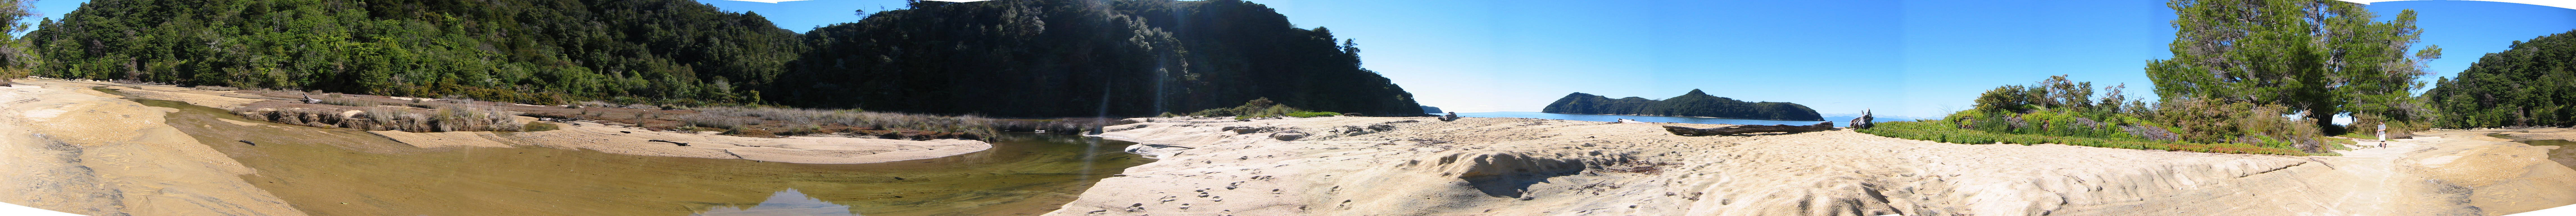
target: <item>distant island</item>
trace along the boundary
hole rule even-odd
[[[1440,113],[1444,112],[1439,108],[1437,107],[1427,106],[1419,106],[1423,109],[1424,113]]]
[[[1634,97],[1611,99],[1607,97],[1577,92],[1568,95],[1545,107],[1542,112],[1550,113],[1673,116],[1804,121],[1823,121],[1822,117],[1815,111],[1805,106],[1793,103],[1781,102],[1748,102],[1709,95],[1697,88],[1683,95],[1662,100],[1656,100]]]

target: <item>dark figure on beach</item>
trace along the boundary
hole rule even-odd
[[[1439,119],[1439,120],[1444,121],[1453,121],[1459,119],[1458,115],[1454,112],[1447,112],[1447,114]]]

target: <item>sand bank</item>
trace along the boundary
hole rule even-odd
[[[253,171],[164,123],[164,115],[175,109],[146,106],[89,89],[100,85],[36,79],[20,79],[21,85],[0,88],[0,134],[0,183],[0,201],[50,210],[91,215],[303,215],[278,198],[243,181],[240,177]],[[228,100],[216,99],[209,103],[222,106]]]
[[[2117,149],[2058,145],[1967,145],[1887,138],[1841,130],[1782,135],[1685,137],[1666,134],[1658,125],[1717,126],[1692,124],[1640,124],[1507,118],[1469,118],[1449,123],[1421,117],[1320,117],[1240,122],[1224,119],[1157,118],[1153,122],[1113,126],[1102,137],[1177,147],[1160,161],[1127,169],[1125,176],[1108,178],[1053,215],[1931,215],[2500,215],[2576,204],[2576,171],[2540,157],[2554,147],[2464,138],[2481,132],[2435,132],[2426,138],[2399,140],[2389,147],[2343,151],[2344,156],[2276,156]],[[1299,133],[1309,135],[1286,142],[1278,138]]]

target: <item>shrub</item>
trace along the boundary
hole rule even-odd
[[[557,130],[561,127],[558,125],[546,122],[530,122],[522,126],[522,131],[529,132],[549,131],[553,130]]]
[[[373,107],[379,105],[379,102],[358,97],[359,96],[350,96],[342,94],[326,94],[316,99],[320,99],[323,104],[358,107]]]

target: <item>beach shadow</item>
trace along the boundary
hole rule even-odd
[[[1470,186],[1492,197],[1523,198],[1529,186],[1539,183],[1547,183],[1549,178],[1579,174],[1586,166],[1580,161],[1549,158],[1536,158],[1507,154],[1500,154],[1478,159],[1475,171],[1461,175],[1460,179],[1467,181]]]

